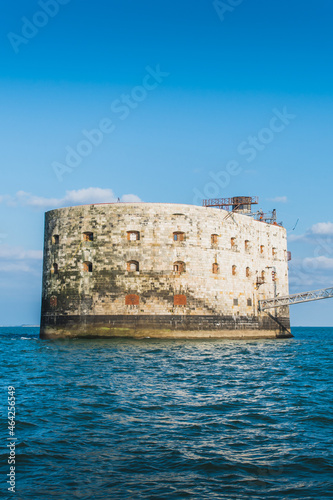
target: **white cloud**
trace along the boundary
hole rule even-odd
[[[287,201],[287,196],[278,196],[274,198],[268,198],[268,202],[269,201],[277,203],[287,203],[288,199]]]
[[[289,242],[298,241],[303,241],[305,237],[305,234],[297,235],[293,234],[289,234],[291,235],[288,235],[288,240]]]
[[[325,255],[301,258],[293,258],[289,265],[289,282],[290,286],[296,286],[298,287],[305,286],[309,289],[317,289],[332,286],[333,280],[333,262],[332,251],[331,256]]]
[[[101,203],[111,203],[119,201],[111,189],[107,189],[93,187],[83,189],[66,191],[64,198],[50,198],[37,196],[24,191],[18,191],[14,197],[6,195],[0,196],[0,203],[3,202],[10,206],[28,206],[39,209],[56,208],[75,205]],[[126,194],[121,197],[120,201],[125,202],[139,202],[142,200],[139,197],[133,194]]]
[[[333,282],[333,224],[330,222],[320,222],[311,226],[304,234],[298,235],[290,235],[288,238],[289,243],[294,242],[299,242],[303,243],[298,248],[300,252],[306,252],[308,256],[301,258],[293,258],[289,265],[290,273],[290,284],[300,286],[302,285],[313,288],[321,288],[331,286]]]
[[[15,247],[5,244],[0,245],[0,272],[21,272],[30,273],[38,275],[40,274],[41,263],[43,256],[42,250],[26,250],[21,247]]]
[[[294,266],[292,269],[290,266],[289,275],[289,283],[290,287],[298,287],[294,290],[298,292],[303,285],[307,290],[315,289],[324,288],[332,285],[333,279],[333,269],[326,269],[312,268],[308,267],[307,269],[300,266]]]
[[[303,261],[303,266],[307,269],[311,269],[315,270],[317,269],[324,270],[328,270],[332,269],[333,271],[333,258],[331,258],[324,256],[320,256],[316,257],[312,257],[306,258]]]
[[[327,222],[320,222],[313,225],[304,233],[300,235],[296,235],[292,234],[288,236],[288,241],[305,241],[311,243],[317,243],[322,245],[323,241],[322,237],[329,237],[333,236],[333,223],[329,221]]]
[[[3,272],[24,272],[31,273],[35,274],[35,270],[24,262],[6,262],[4,263],[0,261],[0,271]]]
[[[33,260],[41,260],[43,256],[42,250],[25,250],[21,247],[13,247],[6,244],[4,245],[0,245],[0,259],[20,260],[24,260],[28,259]]]
[[[333,223],[331,222],[319,222],[321,223],[314,224],[310,229],[310,230],[312,234],[321,235],[333,235]]]
[[[65,197],[58,202],[61,204],[79,204],[102,203],[114,202],[118,201],[111,189],[95,188],[91,187],[84,189],[67,191]]]
[[[133,202],[141,202],[141,200],[138,196],[131,194],[127,194],[129,195],[123,195],[121,199],[122,202],[128,202],[126,203]]]

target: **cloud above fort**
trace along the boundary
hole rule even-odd
[[[0,203],[4,203],[10,206],[27,206],[38,209],[48,209],[86,204],[105,203],[113,203],[119,201],[119,199],[111,189],[106,189],[95,187],[90,187],[82,189],[65,191],[67,192],[63,198],[50,198],[37,196],[25,191],[18,191],[14,196],[6,195],[0,195]],[[125,194],[120,199],[121,202],[141,202],[141,200],[136,194]]]

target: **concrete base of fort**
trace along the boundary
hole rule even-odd
[[[42,318],[40,337],[46,339],[69,338],[95,338],[99,337],[120,338],[152,338],[175,339],[205,339],[210,338],[241,339],[278,338],[289,338],[293,337],[290,331],[289,318],[257,317],[195,316],[145,316],[141,315],[119,316],[88,316],[49,316]]]

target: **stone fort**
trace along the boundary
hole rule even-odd
[[[251,217],[244,205],[231,212],[221,209],[180,204],[142,203],[95,204],[51,210],[45,214],[45,224],[41,332],[42,339],[72,336],[94,337],[229,338],[290,337],[289,307],[282,307],[269,314],[258,309],[258,301],[280,295],[288,295],[288,260],[286,230],[280,225]]]

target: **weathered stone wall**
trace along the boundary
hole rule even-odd
[[[226,219],[227,211],[187,205],[147,203],[118,203],[80,206],[54,210],[46,213],[45,224],[43,292],[41,334],[46,336],[48,332],[75,330],[91,333],[95,322],[101,328],[108,328],[114,323],[114,331],[131,323],[128,328],[141,331],[170,329],[177,330],[174,318],[179,318],[185,329],[195,330],[195,324],[200,324],[200,330],[237,329],[259,329],[278,330],[277,323],[268,319],[267,313],[258,313],[258,300],[288,293],[288,273],[286,232],[283,227],[256,221],[244,215],[234,213]],[[279,319],[289,328],[289,309],[279,309]],[[128,239],[128,231],[138,232],[140,239],[132,241]],[[93,241],[84,241],[84,233],[92,233]],[[139,270],[131,270],[129,262],[138,262]],[[176,242],[174,232],[184,233]],[[275,282],[271,272],[275,271]]]

